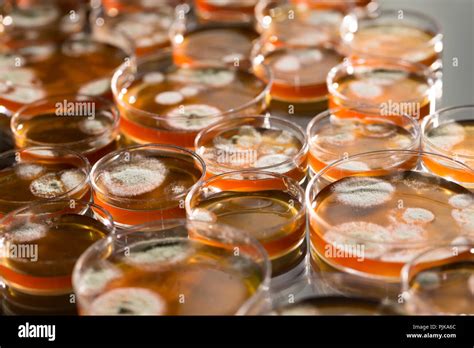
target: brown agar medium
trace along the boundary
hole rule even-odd
[[[219,174],[232,171],[246,169],[270,171],[286,175],[301,183],[305,181],[307,170],[307,158],[308,148],[305,133],[301,128],[293,123],[281,118],[272,116],[249,116],[247,117],[238,117],[221,121],[199,133],[195,141],[195,150],[203,159],[206,163],[207,169],[207,178]]]
[[[206,21],[228,22],[233,23],[239,22],[244,23],[250,23],[254,18],[255,5],[258,3],[258,0],[224,0],[226,1],[218,0],[196,0],[195,3],[196,13],[199,18]]]

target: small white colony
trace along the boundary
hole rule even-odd
[[[316,136],[313,142],[322,145],[337,146],[341,146],[350,144],[354,142],[356,138],[354,132],[350,129],[344,127],[344,128],[334,130],[331,134],[327,134],[321,135]]]
[[[98,52],[103,44],[102,43],[84,40],[77,40],[73,41],[65,42],[61,48],[63,54],[72,57],[79,57],[88,54],[92,54]]]
[[[273,64],[273,68],[278,71],[286,73],[291,72],[295,72],[301,69],[301,63],[299,59],[296,55],[292,55],[288,54],[281,57]]]
[[[371,76],[366,79],[368,83],[371,83],[380,86],[389,86],[393,85],[401,80],[405,79],[409,76],[406,72],[400,71],[375,71],[370,74],[370,75]]]
[[[393,124],[387,123],[376,122],[374,123],[361,124],[359,129],[360,129],[364,136],[372,138],[389,138],[397,133],[397,126]]]
[[[422,208],[406,208],[402,216],[403,220],[407,223],[412,224],[426,224],[433,221],[435,219],[435,215],[430,211],[426,209]]]
[[[231,84],[235,78],[235,72],[231,70],[209,69],[178,69],[178,70],[168,75],[168,79],[171,81],[181,83],[188,85],[203,85],[209,87],[224,87]]]
[[[190,217],[188,217],[192,220],[202,221],[207,222],[216,222],[217,220],[217,216],[212,212],[206,209],[200,208],[195,208],[197,209],[193,209],[193,210]]]
[[[474,194],[457,194],[450,197],[450,198],[448,202],[451,206],[457,209],[462,209],[472,207],[474,207]]]
[[[367,171],[371,169],[367,163],[361,161],[357,161],[353,160],[354,161],[349,161],[342,163],[338,165],[338,168],[349,171]]]
[[[380,260],[384,262],[401,263],[406,263],[410,261],[420,254],[420,253],[424,251],[424,249],[419,248],[413,249],[415,248],[409,248],[405,249],[393,249],[389,250],[380,257]]]
[[[165,77],[163,73],[159,72],[149,72],[142,77],[143,82],[151,84],[159,84],[165,81]]]
[[[459,227],[460,227],[467,232],[472,235],[474,235],[474,208],[470,207],[472,208],[458,209],[454,209],[451,214],[454,220],[455,220]]]
[[[82,171],[75,169],[69,169],[71,170],[66,170],[60,173],[60,179],[64,186],[67,191],[69,191],[79,186],[85,180],[86,176]]]
[[[245,125],[240,127],[238,133],[232,137],[232,140],[237,146],[245,148],[250,148],[255,147],[261,144],[263,140],[261,133],[254,127],[249,125]]]

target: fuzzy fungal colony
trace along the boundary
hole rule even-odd
[[[132,197],[141,195],[152,191],[161,186],[165,180],[168,174],[168,170],[162,162],[156,159],[137,156],[132,159],[129,163],[119,164],[101,172],[101,181],[106,189],[112,194],[119,197]]]
[[[0,99],[8,109],[14,111],[22,105],[30,103],[51,95],[74,93],[89,95],[106,95],[110,90],[110,78],[114,70],[121,64],[128,55],[120,48],[85,37],[85,38],[70,39],[63,42],[49,42],[25,43],[13,51],[7,51],[0,55]]]
[[[309,136],[310,154],[309,161],[312,171],[316,173],[332,162],[349,156],[364,152],[397,149],[410,149],[417,146],[417,135],[407,117],[394,118],[393,121],[379,117],[349,118],[336,116],[336,114],[327,114],[327,116],[318,116],[308,128]],[[382,167],[380,162],[370,164],[359,160],[344,163],[340,168],[347,171],[375,170]],[[374,164],[378,167],[371,168]]]
[[[252,74],[241,70],[221,67],[185,68],[171,67],[165,71],[152,71],[145,73],[128,86],[122,88],[118,97],[122,111],[122,130],[126,136],[138,142],[172,143],[190,148],[198,131],[203,129],[223,118],[226,113],[246,108],[240,112],[258,114],[262,109],[262,101],[256,100],[264,95],[265,83]],[[141,116],[145,112],[147,116]]]
[[[129,162],[112,165],[99,173],[97,184],[113,196],[127,198],[140,197],[152,193],[158,189],[162,190],[164,194],[178,194],[186,192],[194,183],[195,176],[196,172],[191,172],[186,175],[183,171],[180,181],[175,172],[178,168],[171,167],[174,163],[168,159],[158,159],[151,157],[134,156]],[[176,161],[177,164],[181,161]]]
[[[404,24],[386,23],[381,22],[380,24],[376,24],[363,26],[353,35],[351,40],[347,42],[350,54],[360,57],[373,55],[375,51],[377,55],[393,59],[400,59],[417,63],[422,63],[429,66],[437,59],[439,52],[435,51],[439,48],[431,44],[435,35],[435,33]]]
[[[331,8],[326,8],[315,6],[309,2],[281,2],[277,5],[271,1],[267,1],[268,6],[260,7],[257,16],[262,19],[259,24],[264,31],[264,36],[270,38],[276,46],[287,45],[292,47],[305,46],[316,46],[330,42],[337,42],[339,34],[338,29],[344,17],[344,9],[335,7]]]

